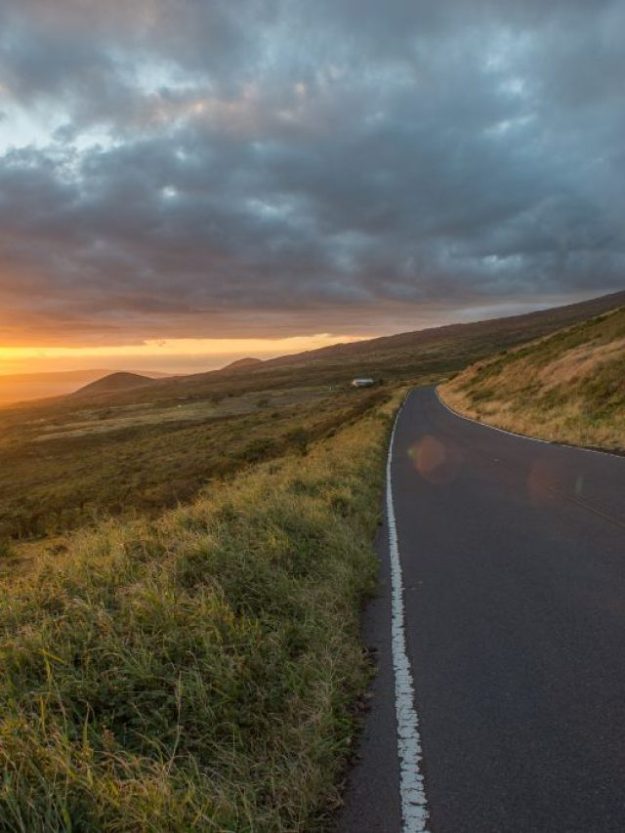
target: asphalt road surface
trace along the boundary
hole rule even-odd
[[[596,833],[625,832],[625,458],[518,438],[459,418],[440,404],[432,388],[413,390],[399,415],[389,465],[403,592],[404,647],[410,666],[423,760],[419,766],[427,802],[427,821],[404,818],[398,740],[396,644],[391,645],[391,620],[397,609],[393,599],[388,515],[380,534],[381,592],[366,614],[365,640],[378,651],[379,669],[357,763],[350,777],[339,833]]]

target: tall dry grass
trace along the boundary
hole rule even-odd
[[[76,538],[68,554],[44,559],[33,572],[0,586],[1,669],[0,686],[0,830],[14,833],[186,833],[190,831],[274,833],[321,830],[338,796],[338,784],[355,728],[351,708],[369,674],[358,636],[359,609],[374,583],[375,561],[371,544],[377,517],[386,441],[394,402],[373,411],[302,454],[255,466],[209,495],[153,521],[111,523]]]
[[[455,409],[471,417],[505,429],[554,441],[625,452],[625,310],[618,310],[611,314],[600,316],[513,351],[501,353],[489,360],[472,366],[438,389],[442,398]]]

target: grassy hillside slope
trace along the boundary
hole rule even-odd
[[[309,448],[253,467],[192,503],[156,519],[111,523],[76,537],[66,553],[42,558],[29,573],[0,582],[0,773],[0,830],[15,833],[209,833],[279,833],[321,830],[337,797],[337,785],[350,748],[353,726],[352,707],[368,676],[358,636],[359,608],[374,581],[375,565],[371,544],[377,519],[386,447],[395,400],[375,406]]]
[[[148,386],[156,383],[153,378],[130,372],[114,372],[92,382],[74,392],[72,395],[77,398],[96,394],[105,394],[135,389],[135,388]]]
[[[107,375],[110,371],[102,369],[90,369],[77,371],[0,375],[0,408],[9,404],[38,398],[63,396],[72,392],[81,387]]]
[[[227,395],[243,395],[254,392],[293,388],[305,385],[340,385],[357,376],[372,376],[393,382],[412,382],[426,377],[437,378],[465,367],[468,363],[487,356],[500,349],[517,345],[625,304],[625,291],[575,304],[512,317],[432,328],[315,350],[265,361],[235,370],[229,369],[159,380],[147,387],[116,392],[106,391],[88,397],[82,394],[81,401],[95,408],[110,406],[143,405],[163,406]],[[62,414],[75,405],[64,399],[53,402],[43,402],[40,407],[48,413],[55,410]],[[19,416],[20,409],[14,409],[14,415]]]
[[[462,413],[506,429],[556,441],[625,452],[625,307],[610,313],[599,316],[512,351],[501,353],[493,358],[474,365],[440,388],[443,399]]]
[[[306,447],[308,443],[366,411],[380,397],[380,392],[329,391],[327,387],[302,388],[218,397],[163,406],[90,407],[71,397],[72,405],[64,410],[25,409],[0,415],[0,539],[20,539],[59,534],[110,515],[145,513],[152,515],[193,497],[203,486],[221,481],[246,465]]]
[[[47,372],[0,375],[0,409],[15,403],[23,403],[30,400],[65,396],[88,384],[111,374],[112,371],[105,369],[89,369],[60,372]],[[165,378],[169,375],[152,371],[144,373],[140,371],[132,371],[155,380]]]
[[[270,360],[264,363],[265,370],[283,366],[300,367],[310,366],[329,367],[339,365],[390,373],[391,377],[407,372],[418,362],[420,372],[440,372],[451,365],[465,366],[470,356],[485,355],[494,349],[516,344],[538,337],[568,325],[615,308],[625,303],[625,291],[568,305],[512,316],[430,328],[341,345],[331,346]]]
[[[625,293],[561,308],[504,319],[435,329],[342,346],[225,371],[159,380],[125,390],[111,390],[105,379],[104,390],[84,390],[78,395],[0,410],[0,541],[53,536],[52,548],[64,545],[56,537],[111,515],[159,512],[193,496],[208,483],[218,483],[249,462],[278,456],[290,448],[299,448],[366,409],[369,394],[348,389],[352,376],[371,375],[386,382],[382,390],[390,391],[398,385],[433,382],[498,349],[544,335],[625,300]],[[26,561],[32,557],[30,543],[19,550]]]

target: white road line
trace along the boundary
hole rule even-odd
[[[402,407],[396,417],[389,444],[386,474],[387,480],[386,495],[392,590],[392,657],[394,672],[398,754],[400,766],[400,793],[402,812],[402,833],[427,833],[426,825],[428,814],[423,775],[420,770],[422,754],[418,717],[414,706],[414,688],[412,672],[406,649],[404,602],[403,593],[403,581],[393,500],[392,483],[392,458],[397,424]]]
[[[439,403],[448,411],[457,417],[463,420],[497,432],[501,433],[531,442],[593,454],[612,457],[625,461],[624,455],[618,454],[605,450],[589,448],[561,442],[547,440],[507,430],[467,416],[458,411],[444,401],[436,387],[434,391]]]

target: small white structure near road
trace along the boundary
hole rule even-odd
[[[369,387],[374,385],[374,379],[370,378],[354,378],[351,383],[352,387],[360,388],[365,387]]]

